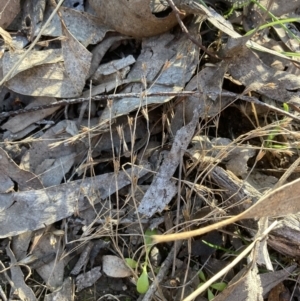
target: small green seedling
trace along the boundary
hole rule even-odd
[[[147,291],[149,287],[148,271],[147,269],[149,262],[149,255],[152,245],[152,240],[151,236],[157,234],[155,230],[149,230],[149,229],[145,231],[145,238],[144,236],[146,251],[145,258],[145,262],[141,264],[142,273],[140,275],[137,281],[137,291],[141,294],[145,294]],[[129,267],[135,270],[138,266],[138,264],[134,259],[130,258],[126,258],[126,262]]]
[[[126,259],[126,263],[130,268],[134,269],[137,268],[138,265],[136,261],[130,258],[126,258],[125,261]]]
[[[215,298],[215,294],[213,293],[214,289],[215,291],[222,292],[227,286],[227,284],[223,282],[217,282],[219,283],[215,283],[210,286],[207,291],[208,299],[209,301],[214,299]],[[200,281],[201,281],[198,287],[199,287],[205,283],[207,281],[204,273],[202,272],[204,271],[200,271],[198,275],[199,275]]]

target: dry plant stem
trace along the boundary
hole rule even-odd
[[[7,301],[7,298],[2,288],[2,286],[0,286],[0,297],[1,297],[3,301]]]
[[[189,239],[187,243],[188,251],[188,258],[186,266],[187,266],[184,277],[182,290],[181,293],[181,300],[183,299],[185,292],[186,284],[188,280],[189,270],[191,259],[191,253],[192,255],[191,246],[191,239]]]
[[[20,64],[22,61],[28,54],[33,48],[36,44],[40,38],[43,32],[53,18],[64,1],[65,0],[60,0],[56,7],[53,11],[44,25],[41,29],[37,36],[30,46],[27,50],[15,64],[11,69],[4,77],[1,81],[0,83],[0,87],[7,81],[15,70]]]
[[[13,289],[16,289],[14,284],[9,276],[7,272],[8,269],[9,271],[9,268],[6,268],[4,264],[3,264],[1,260],[0,261],[0,273],[3,273],[5,278],[6,278],[6,280]]]
[[[109,99],[107,105],[109,106],[110,114],[109,127],[110,131],[110,135],[112,151],[113,159],[113,164],[115,177],[116,193],[115,191],[116,196],[117,220],[118,221],[116,225],[115,234],[112,232],[112,238],[113,236],[115,238],[114,243],[117,247],[119,245],[118,242],[119,239],[118,230],[120,218],[119,211],[119,192],[118,183],[117,179],[120,165],[120,159],[119,154],[117,158],[115,152],[115,148],[113,136],[112,123],[113,118],[112,116],[112,112],[111,107],[112,109],[113,101]],[[111,230],[113,231],[112,227]],[[112,220],[112,215],[111,218]]]
[[[241,260],[252,250],[256,243],[256,242],[260,241],[276,226],[278,222],[274,221],[262,234],[262,235],[253,241],[247,248],[226,267],[215,275],[200,287],[193,292],[193,293],[183,300],[184,301],[191,301],[193,300],[212,285],[214,282],[224,275],[231,269]]]
[[[180,208],[181,190],[181,186],[182,166],[183,156],[184,152],[181,150],[180,160],[179,169],[178,183],[177,202],[177,206],[176,219],[176,223],[175,232],[178,232],[178,227],[180,219]],[[176,258],[176,253],[177,243],[175,240],[174,247],[175,249],[173,261],[172,276],[173,277],[175,276]]]
[[[240,220],[243,216],[243,213],[240,214],[232,217],[228,219],[222,221],[215,224],[210,225],[206,227],[195,230],[179,233],[170,234],[162,235],[154,235],[152,236],[154,243],[168,242],[171,241],[183,240],[191,238],[197,236],[205,234],[214,230],[216,230],[223,227],[236,222]]]
[[[88,127],[90,130],[91,126],[90,122],[91,118],[91,97],[92,85],[92,81],[90,81],[90,95],[89,100],[88,117]],[[89,155],[88,159],[89,163],[92,158],[92,154],[91,139],[90,131],[88,131],[88,139],[89,151],[88,149],[89,154],[87,155]]]
[[[173,247],[167,257],[164,262],[163,262],[159,271],[153,282],[149,288],[147,292],[144,296],[142,300],[143,301],[151,301],[154,294],[165,276],[169,269],[172,263],[174,255],[175,256],[176,256],[180,248],[181,248],[182,242],[178,242],[176,249],[173,245]]]
[[[218,59],[222,59],[215,54],[209,51],[196,39],[191,35],[186,27],[182,21],[180,17],[180,14],[182,14],[175,5],[173,1],[174,0],[167,0],[168,4],[170,5],[176,16],[176,18],[182,30],[192,42],[196,45],[206,53],[212,57]]]
[[[299,165],[300,163],[300,156],[285,172],[274,186],[273,189],[275,189],[284,185],[287,179],[294,171]]]
[[[105,295],[101,297],[98,299],[96,300],[99,301],[103,299],[106,298],[111,298],[115,300],[119,301],[121,300],[117,298],[117,297],[110,294],[105,294]],[[106,300],[108,299],[104,299]]]
[[[293,300],[294,298],[294,296],[296,292],[297,289],[298,291],[299,285],[300,275],[298,275],[297,279],[294,286],[293,292],[292,292],[290,300]]]
[[[91,107],[91,97],[92,81],[90,81],[90,93],[89,102],[83,105],[82,106],[80,110],[80,114],[78,119],[78,123],[76,124],[80,125],[82,120],[81,120],[85,111],[87,107],[87,105],[89,105],[88,116],[88,129],[91,129],[90,123]],[[90,169],[93,169],[92,168],[92,153],[91,142],[91,138],[90,131],[87,131],[88,141],[88,148],[86,161],[87,165],[86,166],[90,166]],[[85,178],[87,170],[87,168],[85,167],[83,178]],[[89,171],[91,171],[91,175],[92,173],[93,175],[92,170]],[[84,105],[84,109],[83,107]]]

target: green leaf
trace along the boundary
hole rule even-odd
[[[202,270],[198,273],[200,279],[204,282],[206,282],[206,278],[205,275]]]
[[[289,105],[287,103],[283,103],[283,109],[285,112],[289,112]]]
[[[145,232],[145,242],[147,247],[148,247],[152,246],[153,243],[151,237],[152,236],[156,234],[157,234],[157,233],[156,229],[150,230],[151,229],[147,229]]]
[[[214,299],[215,296],[214,295],[210,289],[208,287],[208,299],[209,301]]]
[[[270,147],[274,149],[286,149],[289,147],[285,144],[271,144],[271,146]]]
[[[136,261],[130,258],[126,258],[125,261],[128,266],[133,269],[135,269],[137,266],[138,265]]]
[[[210,286],[212,288],[216,290],[221,292],[222,291],[226,288],[227,284],[223,282],[218,282],[220,283],[215,283]]]
[[[148,277],[147,270],[143,269],[143,271],[139,278],[138,277],[137,285],[137,289],[138,293],[143,294],[145,294],[147,291],[149,287],[149,282]]]

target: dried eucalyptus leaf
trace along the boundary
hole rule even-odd
[[[1,14],[0,22],[0,26],[5,29],[14,19],[16,17],[20,10],[20,1],[18,0],[13,0],[9,1],[5,0],[0,0]]]
[[[104,24],[109,26],[113,29],[120,33],[138,38],[153,36],[166,32],[178,23],[171,8],[167,7],[164,11],[159,13],[159,17],[154,14],[151,9],[152,7],[150,0],[137,0],[133,1],[123,0],[90,0],[89,2],[95,11],[97,15],[102,21]]]

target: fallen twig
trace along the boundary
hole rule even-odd
[[[193,96],[195,97],[204,95],[202,92],[196,91],[183,91],[179,92],[156,92],[144,93],[146,92],[138,93],[126,93],[106,95],[101,95],[93,96],[91,101],[102,101],[110,99],[115,100],[115,99],[135,97],[138,98],[148,97],[165,96],[184,97]],[[0,119],[16,116],[18,115],[56,107],[88,102],[91,98],[87,97],[86,98],[64,99],[51,103],[44,105],[13,111],[0,113]],[[260,101],[257,98],[243,95],[227,91],[223,91],[219,96],[224,97],[231,97],[237,99],[239,99],[266,107],[273,111],[281,114],[291,118],[294,120],[300,121],[300,118],[292,114],[281,109]],[[214,98],[216,93],[211,92],[207,96]]]
[[[180,14],[182,14],[178,9],[172,0],[167,0],[168,4],[170,5],[174,12],[176,16],[178,23],[180,26],[182,30],[191,41],[206,53],[212,57],[218,59],[222,59],[217,55],[211,52],[196,39],[191,35],[186,27],[182,21],[180,17]]]

